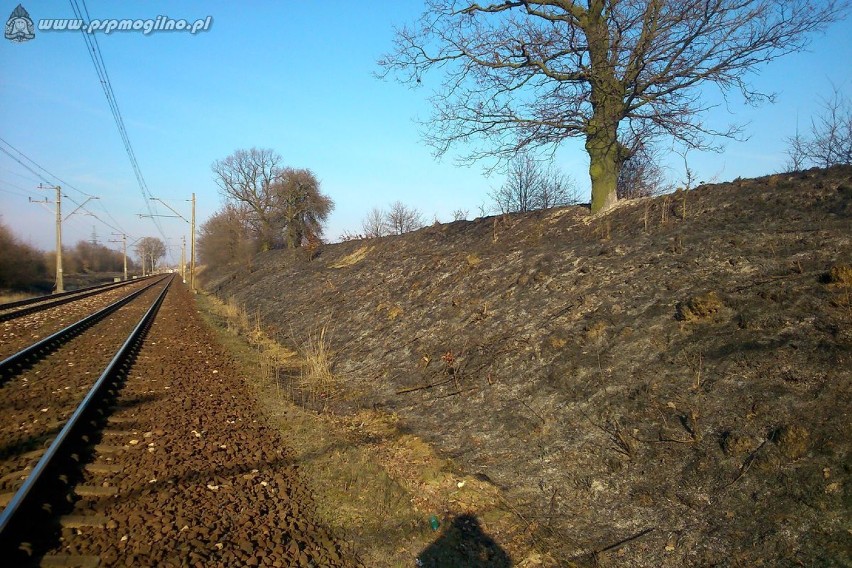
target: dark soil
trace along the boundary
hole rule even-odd
[[[268,329],[290,343],[303,346],[323,329],[334,354],[334,372],[345,388],[323,406],[342,414],[377,408],[399,416],[406,430],[431,442],[460,469],[496,485],[544,553],[559,564],[637,566],[852,565],[849,402],[852,352],[852,286],[844,277],[852,261],[852,168],[834,168],[735,181],[625,204],[600,217],[578,207],[433,225],[408,235],[325,246],[314,260],[285,250],[256,256],[251,267],[207,275],[207,289],[257,311]]]

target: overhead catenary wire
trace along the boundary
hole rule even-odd
[[[96,71],[122,142],[128,157],[151,220],[164,240],[168,240],[157,216],[156,209],[151,203],[153,196],[148,187],[143,175],[131,143],[109,76],[96,35],[88,33],[81,27],[81,34],[86,45],[88,53]],[[78,19],[83,20],[92,21],[85,0],[69,0],[74,14]]]
[[[67,187],[76,191],[90,199],[96,198],[96,196],[75,187],[49,171],[6,140],[0,137],[0,141],[15,152],[17,156],[1,145],[0,150],[39,179],[37,180],[52,186],[58,181],[62,184],[63,190]],[[63,196],[82,210],[93,217],[108,228],[119,232],[126,233],[123,229],[119,228],[120,224],[107,212],[102,203],[102,207],[115,225],[106,222],[86,208],[80,203],[63,192]],[[35,169],[36,168],[53,179],[53,181]],[[24,190],[36,194],[33,190]],[[26,160],[30,165],[29,165],[22,160]]]
[[[0,179],[0,184],[12,188],[29,193],[31,195],[39,195],[34,190],[19,185],[3,179]],[[28,197],[28,195],[24,195],[24,197]]]
[[[57,181],[62,185],[63,189],[67,188],[75,191],[87,197],[91,198],[95,196],[77,188],[68,182],[60,178],[46,169],[1,137],[0,136],[0,141],[16,152],[20,156],[29,162],[34,166]]]

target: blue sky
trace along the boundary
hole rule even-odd
[[[188,216],[190,193],[197,193],[199,221],[208,217],[222,204],[209,165],[239,148],[268,147],[280,153],[288,165],[313,169],[337,205],[326,232],[332,240],[346,230],[358,231],[362,217],[374,206],[384,206],[398,199],[423,211],[425,219],[451,220],[452,210],[462,208],[475,218],[490,189],[502,184],[500,175],[484,176],[482,166],[460,167],[450,155],[437,162],[423,142],[415,119],[428,117],[428,87],[416,90],[374,77],[377,58],[390,49],[394,27],[414,20],[422,9],[422,2],[278,1],[273,2],[159,1],[86,2],[92,18],[214,18],[210,31],[197,34],[116,32],[96,35],[135,153],[151,192]],[[135,237],[159,234],[151,221],[136,216],[147,211],[80,32],[36,32],[36,39],[19,44],[0,39],[0,136],[45,168],[81,190],[102,197],[90,210]],[[754,109],[734,103],[707,116],[707,123],[722,126],[732,121],[748,121],[749,142],[728,142],[724,154],[690,154],[690,165],[702,180],[757,176],[781,170],[784,162],[784,138],[794,133],[797,117],[803,127],[833,83],[848,94],[852,89],[852,21],[845,20],[814,39],[809,53],[795,54],[761,69],[753,80],[758,87],[778,93],[778,103]],[[43,249],[53,249],[53,213],[26,199],[46,194],[35,189],[40,180],[5,155],[0,153],[0,215],[20,237]],[[579,141],[567,141],[556,155],[556,164],[573,177],[584,196],[588,193],[587,161]],[[65,245],[91,238],[93,227],[102,243],[112,230],[90,216],[73,215],[63,227]],[[74,17],[69,2],[20,1],[33,19]],[[164,218],[160,222],[172,246],[188,231],[183,221]],[[0,18],[4,23],[19,1],[0,0]],[[672,179],[682,178],[682,161],[670,160]],[[81,202],[80,194],[67,189],[68,196]],[[158,214],[170,211],[157,205]]]

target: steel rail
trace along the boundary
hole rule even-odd
[[[143,281],[143,278],[115,283],[111,283],[79,289],[50,296],[43,296],[4,304],[0,304],[0,311],[20,307],[20,309],[0,314],[0,322],[6,321],[85,298],[114,289],[117,289],[130,284]]]
[[[102,309],[64,328],[8,357],[0,362],[0,387],[7,382],[9,378],[15,374],[15,368],[24,365],[28,359],[40,352],[49,353],[54,350],[66,340],[99,321],[148,290],[165,280],[164,278],[151,283],[145,287],[132,293],[125,297],[116,301]]]
[[[0,515],[0,541],[4,540],[13,529],[8,528],[19,520],[17,516],[26,509],[27,501],[33,494],[33,490],[39,483],[49,480],[45,474],[62,450],[64,445],[72,436],[78,428],[85,425],[84,417],[91,410],[109,381],[114,378],[116,372],[147,332],[174,279],[173,275],[168,283],[133,330],[62,429]]]

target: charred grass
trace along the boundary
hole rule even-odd
[[[440,458],[429,444],[402,428],[396,415],[376,410],[362,410],[353,415],[339,415],[328,410],[342,380],[333,373],[334,355],[329,346],[326,327],[313,331],[301,341],[291,338],[285,341],[270,337],[264,331],[257,315],[252,316],[231,297],[223,302],[206,294],[197,296],[201,312],[245,370],[247,386],[252,389],[265,416],[277,427],[314,496],[316,510],[323,522],[340,537],[355,545],[364,566],[410,566],[455,515],[475,513],[491,526],[518,533],[517,546],[528,554],[531,549],[518,526],[518,518],[502,503],[493,485],[481,479],[463,476],[450,460]],[[436,532],[429,522],[434,515],[442,525]]]
[[[329,245],[310,263],[282,250],[258,255],[252,272],[223,272],[207,283],[209,291],[259,309],[269,334],[303,343],[323,329],[336,390],[315,401],[296,397],[293,411],[321,417],[338,439],[373,452],[373,439],[410,440],[428,443],[441,466],[427,467],[449,490],[463,480],[476,480],[500,506],[480,505],[479,521],[518,565],[700,566],[803,565],[852,565],[848,517],[852,484],[849,402],[852,397],[852,311],[848,268],[852,263],[852,168],[834,168],[734,181],[620,205],[605,216],[578,207],[434,225],[407,235]],[[402,450],[369,453],[401,490],[425,494],[429,484],[391,473],[412,459]],[[441,506],[419,506],[417,522]]]

